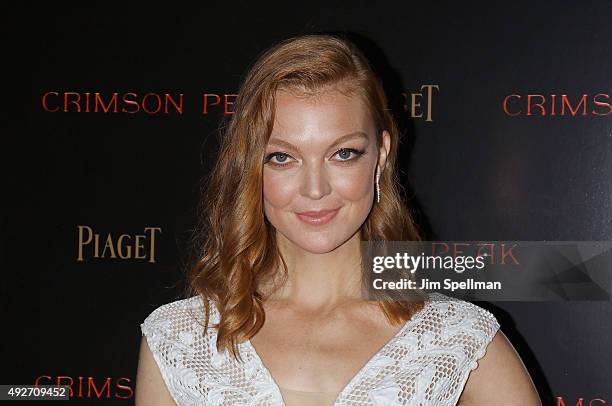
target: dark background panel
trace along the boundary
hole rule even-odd
[[[612,54],[609,1],[424,3],[351,1],[265,4],[228,2],[155,6],[151,4],[5,5],[2,18],[4,89],[1,105],[3,195],[0,219],[0,303],[4,323],[2,383],[32,383],[38,378],[73,380],[76,391],[80,377],[100,387],[110,378],[109,399],[86,394],[73,402],[132,404],[140,336],[139,324],[154,308],[181,296],[187,238],[193,225],[199,178],[209,170],[217,145],[217,129],[225,113],[218,106],[202,113],[202,94],[233,95],[250,63],[268,46],[291,35],[323,31],[347,31],[365,51],[383,77],[390,101],[404,131],[400,157],[403,182],[417,217],[430,238],[445,240],[609,240],[612,236],[612,115],[592,115],[594,94],[602,93],[610,103]],[[610,340],[612,333],[612,308],[609,302],[529,303],[480,303],[493,311],[524,360],[546,404],[561,396],[568,405],[600,399],[612,403]],[[40,97],[49,91],[103,94],[183,94],[183,114],[45,112]],[[77,261],[79,225],[90,227],[100,238],[143,235],[145,227],[160,227],[155,246],[156,263],[135,259],[91,258]],[[511,107],[525,110],[527,94],[566,95],[574,104],[586,93],[589,115],[507,115],[502,100],[512,93],[524,97]],[[421,93],[423,85],[438,85],[432,96],[432,121],[413,116],[402,108],[403,94]]]

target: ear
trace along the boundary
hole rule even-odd
[[[386,167],[387,159],[390,150],[391,142],[391,136],[387,130],[383,130],[382,137],[382,144],[379,149],[379,154],[378,165],[382,173]]]

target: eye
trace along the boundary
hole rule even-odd
[[[281,152],[275,152],[267,155],[265,159],[265,163],[270,163],[275,166],[285,166],[289,165],[289,160],[291,157],[289,154]],[[276,157],[276,162],[272,160]]]
[[[290,165],[293,158],[288,153],[282,152],[275,152],[268,154],[265,158],[264,163],[268,163],[276,167],[286,167]],[[356,149],[350,148],[340,148],[333,156],[338,155],[340,159],[339,162],[350,162],[356,160],[365,154],[365,150]]]
[[[344,161],[348,161],[356,159],[363,155],[366,152],[363,150],[359,150],[351,148],[341,148],[333,155],[338,155],[341,159],[339,160]],[[351,158],[351,154],[353,154],[356,156],[352,157]]]

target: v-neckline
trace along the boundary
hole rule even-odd
[[[431,298],[424,300],[424,305],[422,309],[418,311],[408,320],[402,326],[374,355],[367,360],[357,372],[341,390],[333,401],[332,406],[335,406],[340,399],[348,392],[349,392],[360,379],[365,372],[381,355],[384,351],[402,336],[405,332],[410,327],[424,315],[425,311],[429,306],[432,299]],[[249,338],[245,342],[247,350],[251,352],[257,364],[257,368],[263,372],[267,381],[271,384],[274,389],[275,394],[280,400],[282,406],[286,406],[282,394],[280,387],[268,369],[264,364],[257,351]]]

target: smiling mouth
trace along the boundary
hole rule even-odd
[[[331,221],[335,217],[338,212],[340,208],[335,208],[337,209],[314,211],[296,213],[297,217],[302,221],[308,224],[315,225],[322,225],[327,223]]]

